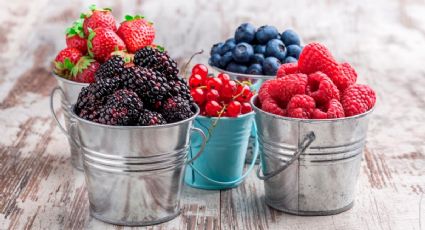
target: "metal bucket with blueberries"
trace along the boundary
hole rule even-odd
[[[268,205],[278,210],[298,215],[333,215],[350,209],[353,205],[355,189],[359,173],[362,154],[366,140],[368,124],[372,109],[367,112],[351,117],[323,120],[313,120],[299,119],[279,116],[261,110],[257,101],[258,96],[254,96],[251,101],[252,106],[256,114],[260,152],[261,165],[258,169],[257,176],[264,181],[265,193],[265,200]]]
[[[88,83],[82,83],[71,81],[56,75],[57,74],[53,74],[59,85],[53,89],[50,96],[50,108],[53,115],[56,121],[59,125],[60,129],[67,137],[69,143],[71,156],[71,162],[74,167],[79,170],[83,170],[82,159],[81,153],[78,147],[73,143],[72,139],[75,134],[71,132],[70,127],[71,122],[70,119],[69,109],[71,105],[77,102],[78,96],[82,88],[89,85]],[[54,95],[59,92],[61,95],[61,106],[64,117],[65,127],[59,124],[59,120],[56,115],[54,109]]]
[[[198,107],[193,108],[194,115],[187,119],[178,122],[160,125],[148,126],[117,126],[105,125],[86,120],[77,116],[71,106],[70,110],[71,122],[70,129],[76,132],[74,143],[81,148],[83,155],[83,164],[89,198],[91,215],[100,220],[113,224],[133,226],[157,224],[171,220],[180,214],[180,198],[183,182],[185,167],[199,157],[203,150],[206,138],[204,133],[193,126],[193,122],[199,111]],[[190,158],[188,152],[191,134],[197,132],[202,140],[201,149]]]

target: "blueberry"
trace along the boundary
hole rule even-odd
[[[241,73],[245,73],[247,69],[247,67],[243,65],[235,63],[236,62],[230,62],[227,66],[226,70],[230,72]]]
[[[219,43],[217,43],[212,46],[210,53],[211,57],[213,54],[220,54],[221,49],[223,45],[223,43],[221,42]]]
[[[264,45],[255,45],[254,48],[254,53],[264,54],[266,49],[266,46]]]
[[[219,61],[219,67],[221,68],[225,68],[232,60],[233,62],[232,53],[233,52],[228,51],[230,52],[227,52],[223,55]]]
[[[252,56],[251,61],[251,63],[255,63],[262,64],[264,60],[264,55],[262,54],[256,53]]]
[[[266,56],[268,57],[271,56],[278,58],[279,60],[283,60],[286,56],[287,51],[285,46],[281,40],[277,39],[272,39],[267,43],[265,55]]]
[[[300,46],[296,45],[290,45],[286,47],[287,49],[287,55],[295,58],[298,59],[302,49],[301,48]]]
[[[262,66],[260,64],[256,63],[251,65],[250,65],[247,70],[246,72],[247,74],[258,75],[262,75]]]
[[[234,39],[230,39],[226,40],[226,41],[221,48],[220,53],[222,55],[223,55],[228,52],[233,50],[236,45]]]
[[[291,56],[289,56],[284,59],[284,63],[296,63],[298,60],[295,58]]]
[[[288,46],[294,44],[300,46],[300,39],[296,32],[290,29],[288,29],[283,32],[281,36],[281,39],[286,46]]]
[[[254,26],[252,24],[248,23],[244,23],[240,25],[235,32],[234,38],[235,38],[236,43],[245,42],[250,43],[254,40],[255,36],[255,32],[256,30]]]
[[[266,44],[269,40],[274,39],[279,35],[279,33],[277,29],[273,26],[272,26],[264,25],[266,26],[261,26],[257,31],[255,35],[257,41],[261,44]]]
[[[278,69],[281,64],[281,63],[278,58],[272,57],[268,57],[264,60],[263,67],[263,71],[265,75],[276,75]]]
[[[238,44],[237,44],[232,53],[233,55],[233,59],[237,62],[242,63],[246,63],[250,61],[252,55],[253,57],[254,53],[252,46],[247,43],[243,42]]]
[[[210,59],[211,64],[214,66],[221,68],[220,62],[221,58],[221,56],[220,55],[216,53],[217,54],[213,54]]]

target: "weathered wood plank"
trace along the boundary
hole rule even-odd
[[[141,12],[156,24],[157,32],[157,43],[164,45],[181,66],[193,52],[202,49],[208,50],[212,44],[230,37],[237,25],[245,21],[250,21],[257,25],[270,24],[279,28],[294,27],[303,37],[305,42],[316,40],[326,43],[340,60],[347,60],[357,68],[360,81],[367,83],[378,91],[378,103],[371,122],[367,146],[364,156],[354,209],[334,216],[318,217],[302,217],[285,214],[265,206],[263,184],[252,174],[239,188],[222,191],[204,191],[185,187],[182,196],[182,215],[168,223],[139,229],[382,229],[420,229],[420,218],[424,229],[425,223],[425,125],[423,121],[425,115],[425,73],[423,66],[425,55],[421,47],[425,47],[425,3],[419,0],[401,1],[328,1],[324,2],[288,1],[200,1],[113,1],[92,1],[102,6],[112,6],[115,15],[121,18],[124,14]],[[83,229],[130,229],[102,223],[89,216],[87,195],[83,174],[73,169],[69,162],[69,151],[66,140],[54,123],[48,110],[48,93],[56,83],[50,75],[50,63],[56,52],[64,46],[63,30],[91,3],[85,1],[33,0],[0,1],[0,128],[2,132],[0,140],[0,229]],[[196,57],[195,61],[207,62],[207,53]]]

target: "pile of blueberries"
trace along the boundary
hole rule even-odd
[[[235,32],[234,38],[230,38],[223,43],[217,43],[212,46],[210,54],[211,56],[209,61],[210,65],[232,72],[238,73],[258,75],[275,75],[280,65],[284,63],[288,63],[297,62],[302,49],[300,45],[300,39],[296,32],[290,29],[286,30],[280,34],[274,26],[263,25],[257,29],[250,23],[244,23],[239,26]]]

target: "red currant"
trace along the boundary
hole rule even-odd
[[[245,102],[249,102],[253,94],[250,89],[249,86],[245,85],[239,85],[237,90],[236,95],[240,95],[235,99],[238,101],[242,103]]]
[[[206,99],[209,101],[213,101],[211,100],[217,101],[219,100],[220,96],[218,91],[214,89],[210,89],[212,90],[208,90],[206,94]]]
[[[207,78],[208,74],[208,69],[205,65],[201,64],[196,64],[192,69],[192,75],[197,74],[199,74],[203,79]]]
[[[221,97],[224,98],[232,98],[235,94],[237,89],[237,85],[235,81],[231,80],[226,83],[223,84],[221,91]]]
[[[227,107],[227,112],[226,112],[229,117],[237,117],[241,112],[241,107],[242,107],[240,102],[237,101],[233,101],[229,103]]]
[[[202,77],[198,74],[193,74],[189,79],[189,84],[190,88],[195,88],[203,85],[204,83],[204,81]]]
[[[214,117],[218,116],[220,111],[222,110],[222,106],[216,101],[212,100],[213,101],[208,101],[205,106],[205,111],[208,116],[210,116]]]
[[[210,90],[213,89],[217,89],[215,90],[220,91],[222,87],[223,83],[222,82],[219,78],[210,78],[207,80],[207,84],[206,84],[208,89]]]
[[[221,80],[223,80],[221,81],[225,84],[230,81],[230,76],[228,74],[222,73],[220,73],[216,76]]]
[[[191,95],[196,103],[200,106],[202,106],[205,101],[206,97],[206,95],[203,89],[197,88],[195,89],[191,89],[190,91]]]
[[[245,114],[251,112],[253,110],[250,104],[251,103],[245,102],[243,104],[242,102],[241,114]]]

